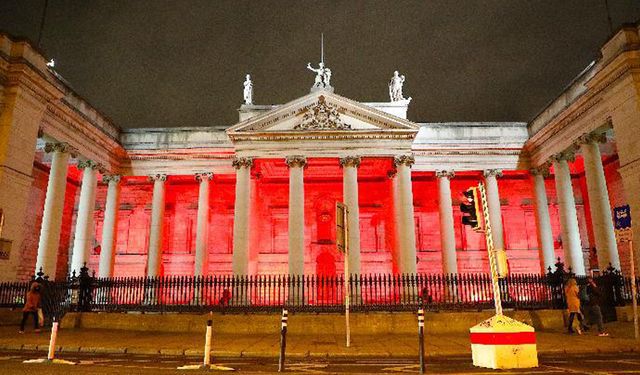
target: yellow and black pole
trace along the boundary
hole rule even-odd
[[[348,234],[349,230],[348,225],[348,219],[349,211],[347,206],[340,202],[336,202],[336,245],[338,251],[344,254],[344,293],[345,315],[346,343],[346,347],[350,347],[350,293],[351,295],[349,268],[349,247]]]
[[[282,312],[281,324],[280,347],[280,351],[278,367],[278,372],[283,372],[285,369],[285,365],[286,343],[286,337],[288,321],[288,311],[284,308]]]
[[[480,193],[484,223],[485,236],[488,253],[488,257],[492,282],[496,315],[503,315],[501,296],[498,278],[498,269],[496,255],[496,249],[494,248],[493,237],[490,218],[489,211],[485,188],[483,183],[479,183],[477,188]]]
[[[420,308],[418,311],[418,325],[419,347],[419,358],[420,374],[423,374],[425,370],[424,349],[424,309]]]

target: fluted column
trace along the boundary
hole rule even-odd
[[[67,143],[46,143],[44,150],[48,153],[52,153],[52,158],[44,206],[38,249],[35,273],[39,272],[40,268],[48,276],[52,279],[55,279],[57,257],[60,237],[65,195],[68,165],[68,161],[70,154],[73,150]]]
[[[117,239],[117,228],[121,175],[104,175],[102,181],[107,184],[107,191],[102,234],[102,240],[98,275],[101,277],[113,277],[115,258]]]
[[[396,226],[396,235],[398,239],[399,253],[399,273],[416,274],[417,269],[415,229],[415,224],[411,175],[411,167],[414,163],[415,159],[413,155],[399,155],[394,157],[394,162],[397,172],[396,177],[397,181],[396,184],[397,192],[395,196],[397,200],[395,204],[397,208],[397,213],[399,221]]]
[[[253,158],[242,157],[233,159],[232,165],[236,170],[236,182],[234,212],[233,243],[232,269],[234,275],[247,275],[249,264],[249,211],[251,195],[250,176],[250,171],[253,164]]]
[[[549,177],[549,172],[548,165],[531,169],[530,171],[533,183],[535,206],[535,213],[540,262],[541,268],[543,274],[547,272],[550,266],[552,271],[555,263],[555,254],[553,240],[553,236],[549,213],[547,196],[545,184],[545,177]]]
[[[439,199],[440,232],[441,240],[443,273],[449,274],[458,272],[454,226],[453,207],[450,184],[450,180],[456,174],[452,171],[441,170],[435,172],[438,179]]]
[[[568,267],[570,266],[576,275],[585,275],[586,271],[584,263],[584,257],[582,251],[574,195],[572,185],[570,172],[567,160],[574,161],[574,155],[570,152],[565,152],[555,155],[552,159],[554,170],[556,187],[560,218],[562,238],[562,243],[566,262]]]
[[[591,133],[580,137],[578,141],[584,160],[585,176],[590,206],[591,217],[595,242],[598,258],[598,266],[600,270],[604,270],[611,264],[613,268],[620,270],[620,262],[613,224],[610,202],[602,160],[598,144],[606,142],[606,138],[605,134],[595,134]]]
[[[165,206],[165,188],[166,174],[158,174],[149,176],[150,180],[154,182],[152,203],[151,222],[150,226],[149,243],[147,265],[147,276],[152,277],[161,276],[162,253],[163,226]]]
[[[303,156],[290,156],[286,158],[286,162],[289,168],[289,205],[288,228],[289,260],[289,274],[294,275],[304,275],[304,186],[303,177],[307,159]]]
[[[482,171],[485,179],[486,187],[487,202],[489,211],[489,217],[491,221],[492,233],[493,242],[497,257],[506,257],[504,242],[504,236],[501,210],[501,206],[498,186],[497,177],[502,177],[502,171],[497,169],[490,169]],[[497,263],[499,275],[504,275],[509,271],[499,268],[505,264],[499,261]]]
[[[199,173],[195,174],[195,178],[199,183],[198,208],[197,213],[196,239],[194,265],[194,276],[203,276],[207,274],[208,258],[208,251],[207,247],[208,239],[209,217],[209,183],[213,177],[213,173],[208,172],[206,173]]]
[[[93,245],[94,215],[95,200],[97,181],[98,164],[91,160],[80,160],[77,166],[79,170],[83,170],[83,174],[75,231],[71,265],[69,272],[71,274],[75,271],[75,275],[79,275],[82,267],[88,262],[90,251]]]
[[[340,164],[343,169],[343,191],[344,201],[349,211],[348,223],[349,271],[352,274],[359,274],[361,269],[360,254],[360,238],[359,215],[359,198],[357,176],[357,171],[362,159],[358,156],[347,156],[340,159]]]

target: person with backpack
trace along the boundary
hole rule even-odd
[[[594,321],[598,329],[598,336],[605,337],[610,335],[604,330],[602,311],[601,313],[601,305],[603,301],[603,293],[592,277],[587,277],[587,284],[585,288],[586,299],[585,304],[585,309],[587,320],[590,325],[593,325]]]
[[[581,310],[580,295],[579,297],[580,291],[575,278],[572,277],[567,280],[565,288],[565,294],[569,316],[568,325],[568,334],[574,334],[573,326],[573,322],[576,315],[579,322],[579,325],[576,330],[579,335],[582,334],[582,331],[585,327],[583,316]]]

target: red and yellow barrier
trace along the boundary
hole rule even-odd
[[[496,369],[529,368],[537,367],[538,363],[535,330],[530,326],[503,315],[496,315],[469,329],[473,361],[474,366]]]

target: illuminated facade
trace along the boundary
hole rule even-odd
[[[461,224],[459,206],[462,191],[482,180],[486,183],[496,246],[506,249],[510,273],[538,273],[552,266],[559,257],[579,275],[610,265],[627,270],[629,249],[615,242],[610,208],[630,203],[633,216],[640,217],[640,196],[626,193],[640,191],[640,133],[636,130],[640,119],[640,57],[638,28],[623,28],[602,49],[602,57],[530,123],[426,123],[409,121],[405,116],[411,99],[369,104],[340,96],[330,88],[316,88],[309,94],[279,106],[241,105],[238,124],[228,127],[120,129],[78,97],[27,43],[0,36],[0,71],[2,86],[0,128],[0,205],[5,219],[1,234],[5,258],[0,261],[0,277],[9,280],[29,278],[39,268],[58,279],[86,264],[100,276],[247,274],[340,274],[344,262],[335,245],[335,202],[344,201],[350,208],[350,235],[352,272],[359,273],[429,273],[488,272],[484,236]]]

